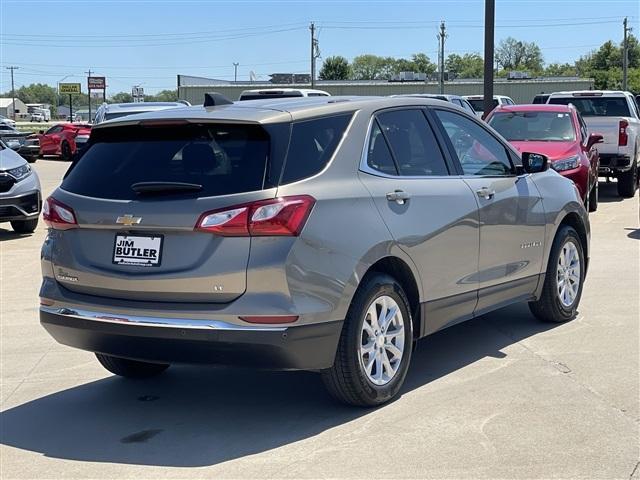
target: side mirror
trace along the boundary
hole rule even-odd
[[[39,130],[39,134],[42,135],[44,134],[44,130]]]
[[[537,173],[546,171],[549,167],[549,161],[547,156],[537,153],[523,152],[522,155],[523,170],[527,173]]]
[[[587,141],[586,149],[589,150],[593,147],[593,145],[600,143],[603,143],[604,139],[603,135],[602,135],[598,133],[591,133]]]

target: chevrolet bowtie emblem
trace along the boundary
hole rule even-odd
[[[127,214],[122,216],[117,217],[116,222],[116,224],[119,224],[128,226],[140,224],[142,220],[142,217],[134,217],[133,215]]]

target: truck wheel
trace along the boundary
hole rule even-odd
[[[356,293],[346,316],[338,346],[334,365],[329,369],[322,372],[322,379],[330,394],[339,401],[350,405],[370,407],[382,404],[392,399],[399,391],[404,381],[410,361],[413,344],[412,322],[408,300],[400,284],[390,276],[382,274],[374,274],[367,277]]]
[[[113,374],[128,378],[145,378],[157,375],[165,371],[170,366],[167,364],[158,364],[131,360],[97,353],[95,355],[102,366]]]
[[[529,303],[530,310],[538,319],[547,322],[561,323],[572,319],[575,315],[581,296],[584,278],[584,255],[582,245],[576,231],[571,226],[562,226],[556,235],[551,251],[541,296],[538,300]]]
[[[597,180],[596,182],[592,188],[591,192],[589,196],[588,206],[588,210],[589,212],[593,212],[597,211],[598,205],[599,187],[599,183]]]
[[[627,198],[634,197],[636,189],[638,185],[638,169],[637,162],[634,162],[630,170],[619,175],[618,178],[617,188],[619,196]]]
[[[38,225],[38,217],[30,220],[15,220],[10,222],[13,229],[16,233],[23,234],[33,233]]]

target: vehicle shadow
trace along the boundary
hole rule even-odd
[[[624,229],[630,232],[627,235],[627,237],[632,239],[639,240],[640,240],[640,228],[626,228]]]
[[[624,199],[618,195],[616,182],[608,182],[600,180],[598,187],[599,191],[598,196],[598,201],[602,203],[618,203],[624,201]]]
[[[0,229],[0,242],[9,241],[31,236],[34,233],[23,234],[17,233],[9,229],[1,228]]]
[[[0,440],[2,444],[43,454],[48,457],[93,462],[182,467],[208,466],[269,450],[308,438],[376,411],[342,406],[329,398],[316,374],[304,372],[260,372],[245,370],[183,366],[170,368],[163,376],[143,381],[130,381],[113,377],[81,385],[33,400],[0,413]],[[516,305],[437,333],[419,343],[402,393],[419,388],[486,357],[505,358],[502,348],[556,326],[535,321],[525,305]]]

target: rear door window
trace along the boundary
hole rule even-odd
[[[433,132],[422,111],[415,109],[407,109],[405,110],[395,110],[379,114],[377,118],[383,133],[388,141],[400,175],[405,176],[431,176],[448,175],[448,171],[443,154]]]
[[[255,125],[234,125],[210,124],[161,127],[129,126],[94,129],[90,146],[79,161],[73,165],[62,184],[64,190],[81,195],[100,198],[129,200],[138,199],[139,195],[132,189],[132,185],[139,182],[181,182],[202,185],[199,191],[179,194],[200,197],[215,196],[260,190],[264,188],[270,153],[270,137],[262,127]]]
[[[281,182],[281,184],[291,183],[314,175],[323,170],[331,158],[341,140],[354,113],[347,114],[296,122],[292,124],[291,138]]]

